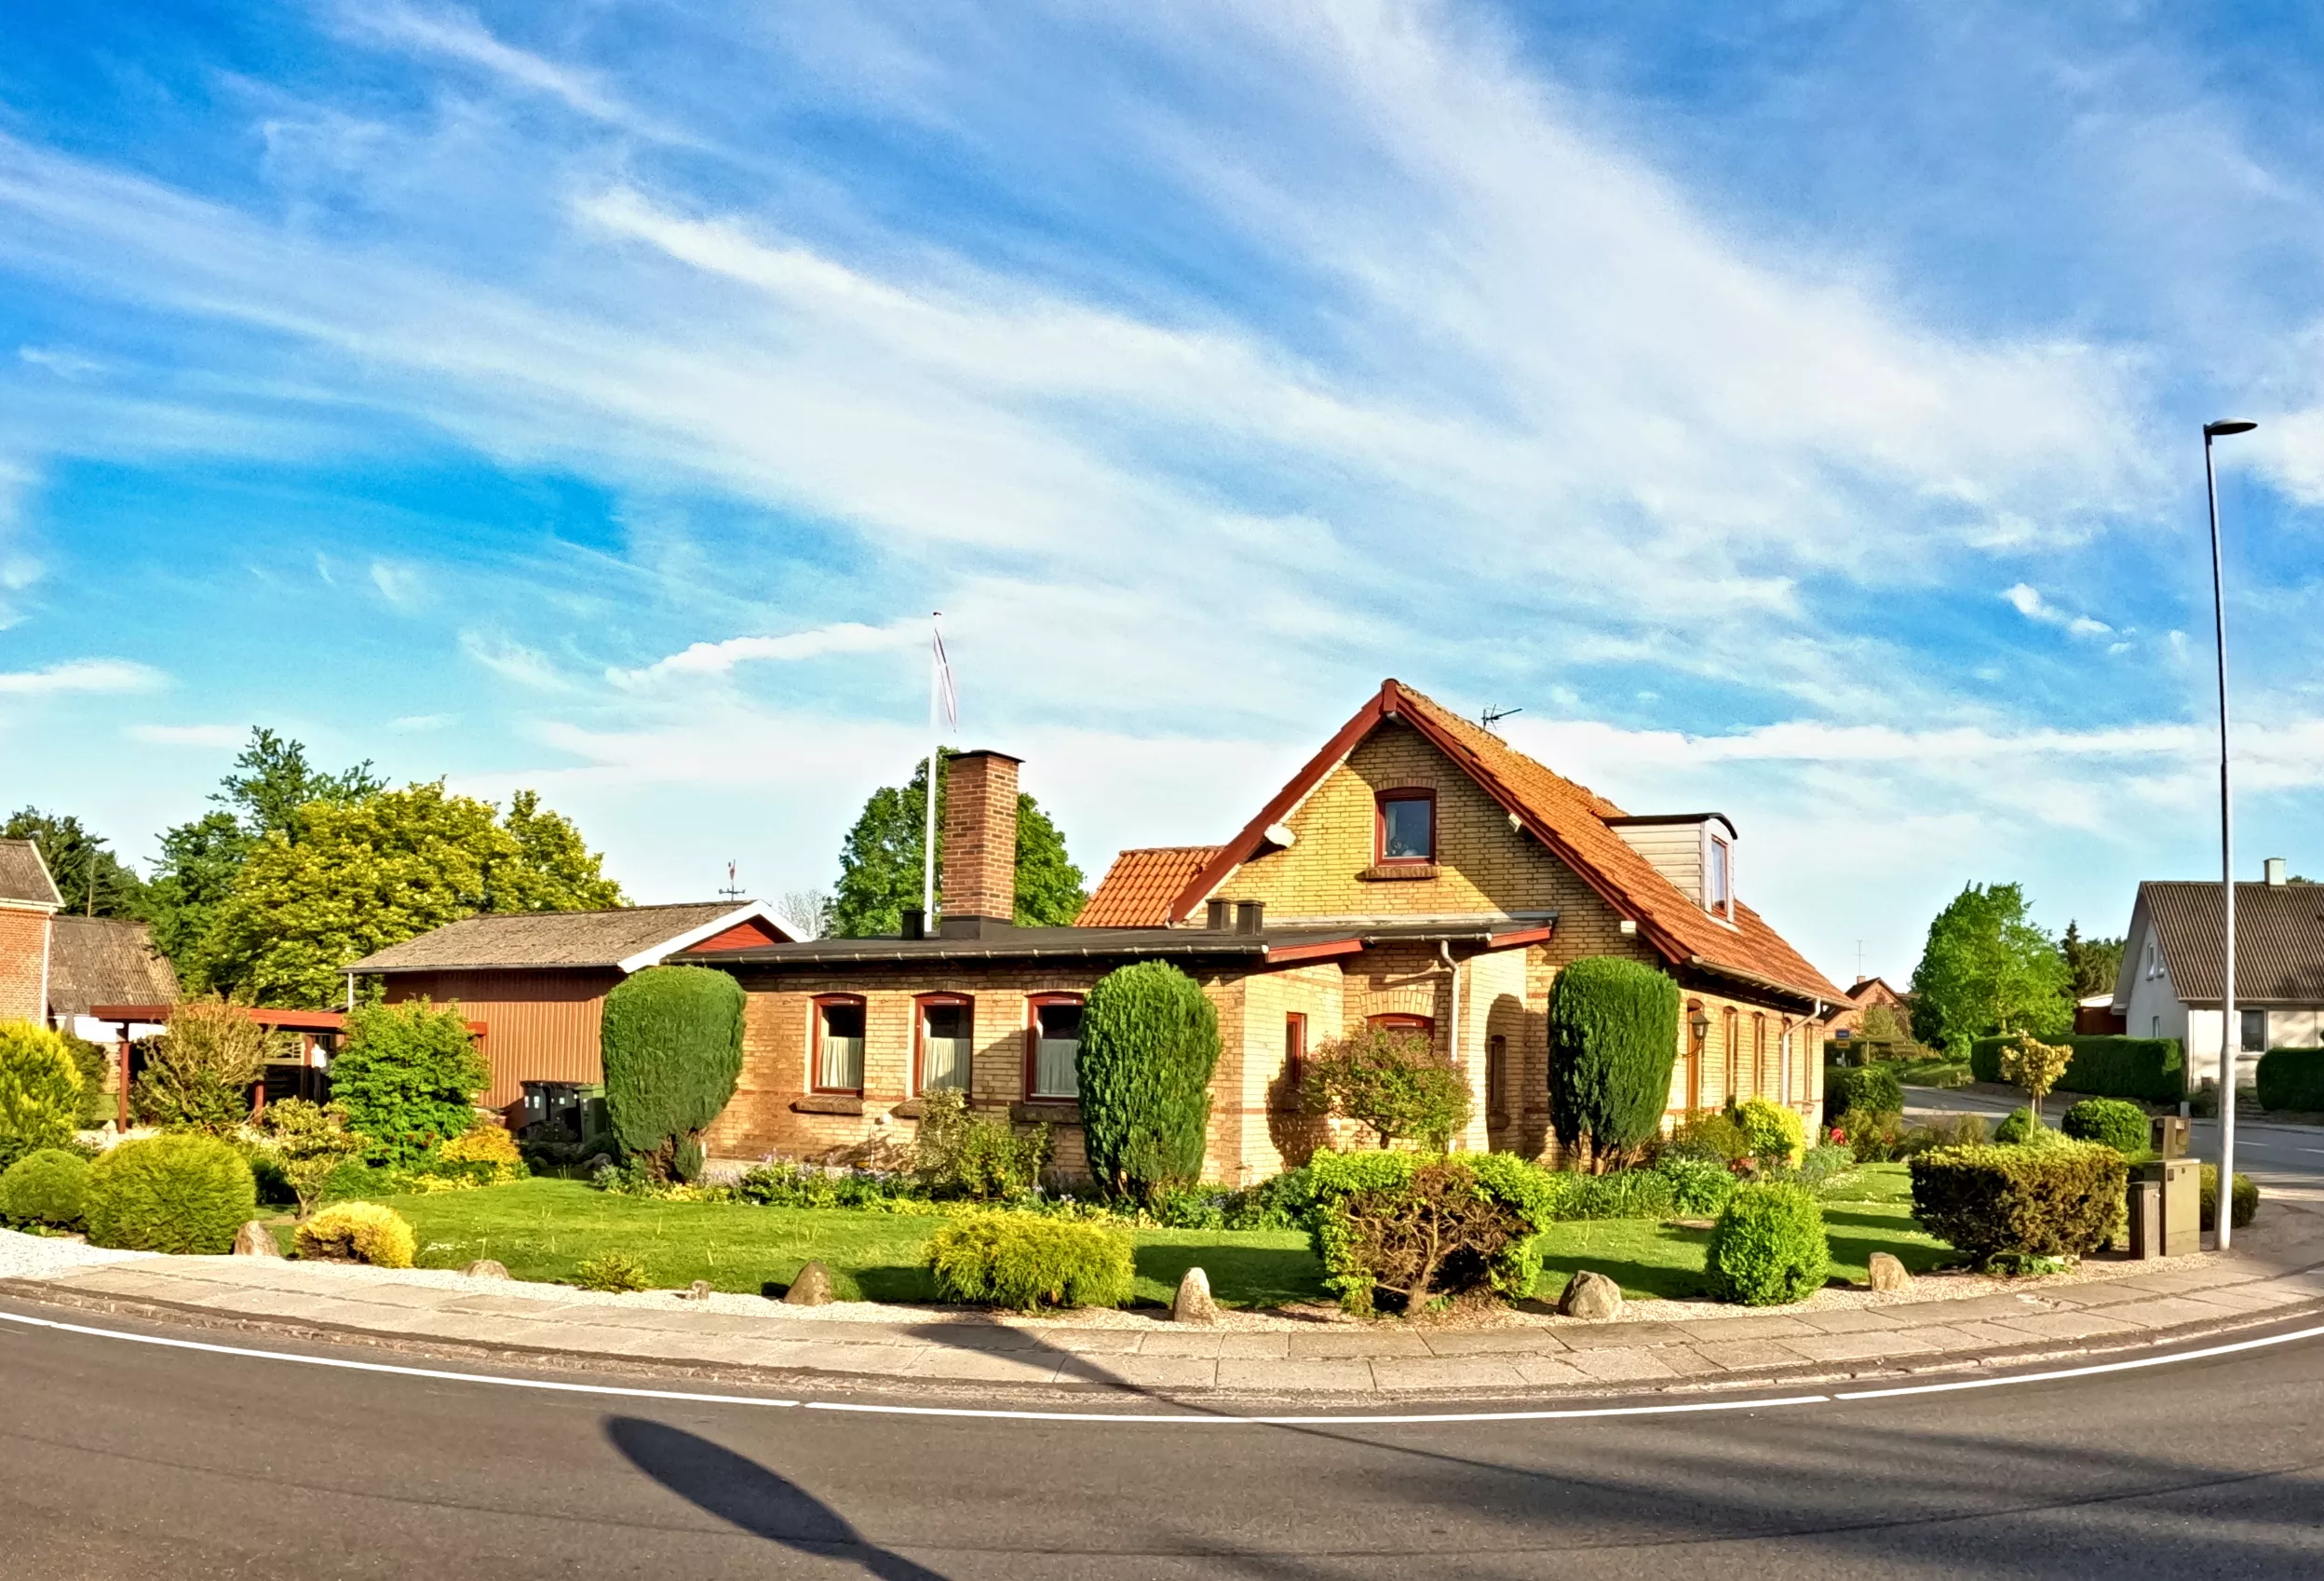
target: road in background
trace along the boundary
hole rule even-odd
[[[2314,1341],[2150,1371],[1920,1398],[1685,1416],[1427,1426],[1176,1426],[859,1415],[541,1393],[154,1347],[0,1323],[0,1574],[11,1577],[727,1577],[1038,1578],[1657,1576],[1855,1581],[1912,1577],[2310,1578],[2324,1573],[2324,1479],[2314,1425],[2324,1412],[2324,1346]]]
[[[2236,1129],[2237,1166],[2264,1188],[2271,1184],[2304,1191],[2324,1187],[2324,1127],[2273,1125],[2239,1115]],[[1991,1090],[1907,1087],[1905,1115],[1915,1125],[1948,1115],[1972,1113],[1995,1120],[2023,1104],[2022,1095],[2008,1096]],[[2209,1160],[2215,1160],[2218,1146],[2217,1125],[2213,1120],[2196,1119],[2190,1122],[2191,1151]],[[2054,1096],[2045,1106],[2045,1122],[2056,1126],[2068,1104]]]

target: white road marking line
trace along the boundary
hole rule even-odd
[[[1835,1399],[1843,1400],[1884,1399],[2030,1384],[2140,1370],[2238,1353],[2323,1336],[2324,1324],[2283,1334],[2165,1355],[2025,1374],[1870,1390],[1835,1392]]]
[[[2324,1324],[2281,1334],[2162,1356],[2008,1376],[1868,1390],[1651,1405],[1486,1412],[1235,1415],[1202,1412],[1104,1412],[914,1406],[796,1399],[543,1380],[306,1355],[128,1332],[0,1311],[0,1321],[89,1337],[184,1350],[349,1371],[569,1394],[880,1415],[1026,1421],[1224,1426],[1368,1426],[1573,1420],[1741,1412],[1988,1388],[2106,1374],[2235,1354],[2324,1336]]]

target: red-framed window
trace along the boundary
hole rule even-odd
[[[866,1000],[858,994],[818,995],[812,1001],[810,1074],[813,1091],[861,1096],[865,1058]]]
[[[1437,852],[1436,792],[1431,789],[1406,788],[1380,791],[1376,801],[1375,837],[1375,863],[1382,864],[1435,862]]]
[[[1285,1054],[1285,1069],[1294,1085],[1303,1078],[1307,1046],[1307,1015],[1301,1012],[1288,1012],[1286,1016]]]
[[[1755,1013],[1753,1017],[1753,1076],[1752,1096],[1764,1095],[1766,1084],[1766,1061],[1767,1056],[1766,1018],[1763,1013]]]
[[[1493,1034],[1487,1037],[1487,1089],[1490,1113],[1506,1117],[1513,1112],[1510,1094],[1511,1075],[1507,1055],[1507,1040],[1505,1034]]]
[[[1028,1098],[1073,1101],[1078,1098],[1077,1063],[1083,1001],[1080,993],[1050,993],[1027,996],[1024,1090]]]
[[[1741,1046],[1739,1039],[1739,1013],[1732,1005],[1723,1010],[1723,1096],[1727,1099],[1741,1096],[1740,1073]]]
[[[1405,1013],[1388,1013],[1367,1018],[1367,1027],[1388,1031],[1409,1033],[1417,1035],[1433,1047],[1434,1037],[1434,1019],[1428,1016]]]
[[[918,995],[914,1001],[914,1050],[912,1089],[914,1095],[934,1090],[957,1090],[966,1093],[970,1088],[974,1024],[974,1001],[964,993],[938,993]]]

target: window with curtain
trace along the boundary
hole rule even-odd
[[[1377,860],[1424,862],[1435,860],[1433,790],[1385,791],[1379,799]]]
[[[2241,1012],[2241,1049],[2245,1052],[2263,1052],[2268,1048],[2267,1031],[2267,1011],[2263,1008],[2244,1008]]]
[[[1077,1061],[1083,1007],[1078,999],[1040,1002],[1034,1007],[1032,1077],[1030,1097],[1073,1099],[1078,1097]]]
[[[865,1016],[864,1003],[858,999],[826,999],[816,1003],[817,1040],[815,1085],[818,1090],[860,1093],[863,1086]]]
[[[966,1092],[969,1087],[973,1026],[972,1007],[965,1001],[928,1001],[922,1004],[920,1091],[956,1090]]]

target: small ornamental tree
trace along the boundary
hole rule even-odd
[[[357,1008],[346,1016],[346,1039],[330,1067],[333,1104],[345,1116],[346,1127],[364,1139],[366,1155],[374,1163],[408,1165],[442,1142],[466,1133],[475,1122],[474,1100],[490,1082],[489,1071],[456,1006],[441,1007],[424,1000]]]
[[[29,1020],[0,1021],[0,1170],[30,1152],[63,1145],[73,1135],[82,1098],[82,1077],[61,1036]]]
[[[693,1180],[704,1159],[700,1134],[730,1102],[740,1073],[744,993],[733,977],[713,967],[656,966],[633,974],[607,993],[601,1022],[601,1051],[608,1122],[621,1146],[657,1181]]]
[[[1321,1046],[1304,1062],[1303,1100],[1309,1112],[1355,1120],[1372,1129],[1384,1150],[1406,1139],[1440,1153],[1469,1122],[1471,1101],[1466,1074],[1422,1034],[1370,1025],[1357,1034]]]
[[[2064,1074],[2074,1055],[2071,1046],[2046,1044],[2029,1034],[2020,1034],[2013,1043],[2002,1051],[2002,1070],[2004,1078],[2028,1093],[2035,1126],[2039,1125],[2041,1104]]]
[[[1621,1160],[1656,1134],[1669,1101],[1678,1040],[1680,993],[1673,980],[1648,965],[1617,957],[1588,957],[1561,967],[1552,987],[1548,1007],[1552,1051],[1550,1091],[1553,1128],[1562,1146],[1574,1150],[1587,1139],[1593,1172]]]
[[[267,1058],[288,1043],[250,1018],[245,1008],[216,995],[182,1001],[171,1009],[164,1034],[145,1044],[144,1068],[134,1082],[132,1099],[138,1119],[171,1129],[196,1129],[217,1135],[230,1130],[250,1117],[251,1088],[262,1080]]]
[[[301,1217],[311,1215],[319,1200],[323,1183],[339,1166],[363,1152],[364,1139],[347,1130],[343,1111],[336,1104],[327,1107],[294,1098],[278,1101],[267,1106],[256,1126],[296,1199]]]
[[[1078,1095],[1089,1169],[1114,1193],[1153,1202],[1169,1188],[1191,1183],[1201,1176],[1210,1101],[1209,1085],[1222,1047],[1215,1008],[1194,979],[1168,962],[1151,961],[1118,967],[1094,984],[1084,1007],[1077,1063]]]

